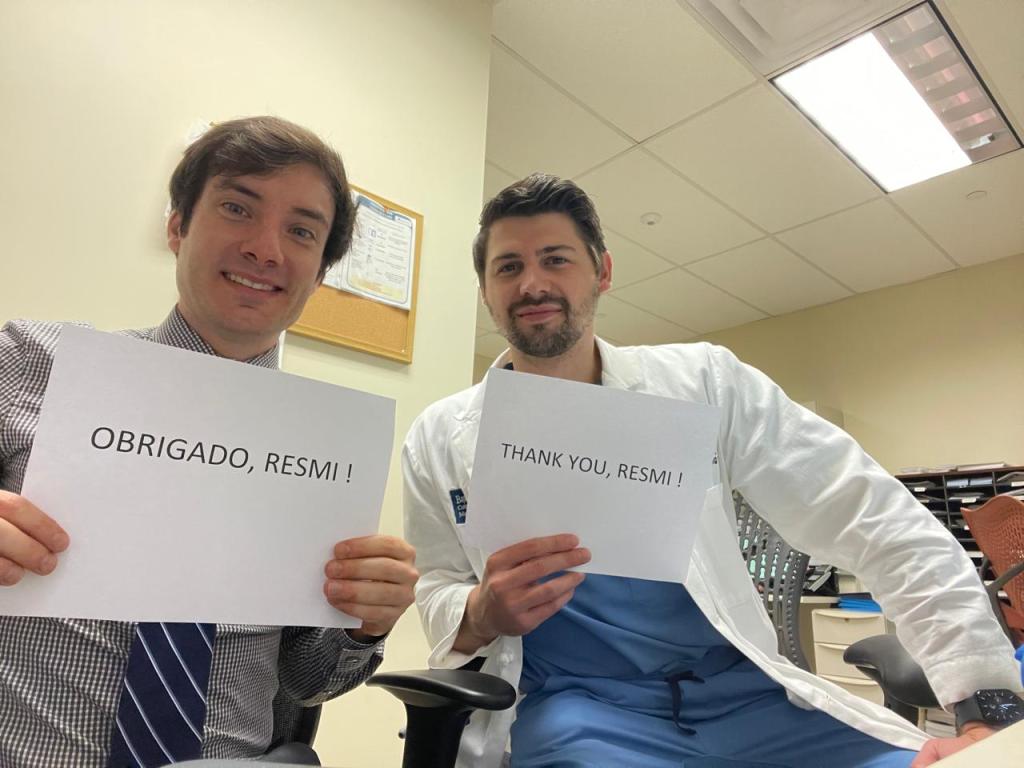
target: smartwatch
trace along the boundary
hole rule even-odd
[[[971,722],[980,722],[992,728],[1003,728],[1018,722],[1024,720],[1024,699],[1008,689],[985,689],[977,691],[970,697],[954,705],[955,721],[958,734],[964,725]]]

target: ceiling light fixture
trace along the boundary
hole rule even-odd
[[[930,2],[924,3],[774,78],[772,82],[886,191],[893,191],[921,181],[1020,148],[1021,142]]]

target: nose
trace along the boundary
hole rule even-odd
[[[528,264],[523,267],[520,278],[519,287],[520,294],[525,297],[538,298],[548,295],[551,287],[549,278],[538,265]]]
[[[278,226],[269,223],[254,223],[249,235],[241,244],[242,255],[250,262],[261,267],[268,267],[280,265],[283,261],[283,257]]]

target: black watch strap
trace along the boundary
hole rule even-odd
[[[963,726],[971,722],[984,722],[980,707],[975,697],[976,694],[954,705],[955,725],[957,733],[961,733]]]
[[[1002,728],[1024,720],[1024,700],[1018,695],[1007,689],[985,689],[977,691],[971,696],[953,706],[957,731],[960,732],[963,726],[972,722],[980,722],[992,728]]]

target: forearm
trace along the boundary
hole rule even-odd
[[[717,398],[723,409],[724,439],[721,458],[731,484],[794,547],[858,574],[895,624],[902,643],[925,670],[940,701],[945,704],[968,696],[974,688],[1005,687],[1013,672],[1012,651],[998,627],[980,583],[960,544],[888,473],[871,459],[847,434],[789,401],[778,387],[761,374],[742,365],[724,351],[716,351],[722,371]]]
[[[382,642],[362,643],[342,629],[288,627],[283,629],[279,659],[279,676],[282,689],[292,698],[306,707],[321,703],[360,685],[377,669],[383,657]]]
[[[468,595],[465,611],[452,647],[453,650],[467,655],[473,655],[482,648],[488,645],[498,637],[497,633],[493,633],[482,627],[476,617],[480,593],[480,587],[478,584]]]

